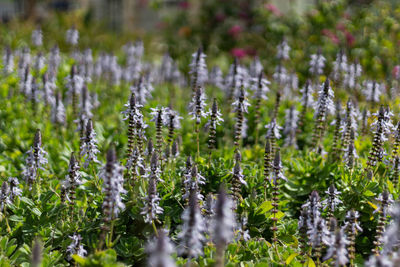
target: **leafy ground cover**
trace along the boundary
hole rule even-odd
[[[16,23],[1,27],[3,52],[0,80],[0,171],[2,182],[0,193],[0,259],[2,266],[228,266],[398,266],[400,207],[398,203],[400,162],[399,82],[400,76],[397,54],[399,35],[399,8],[382,0],[361,8],[339,1],[319,4],[306,16],[283,16],[270,5],[256,10],[253,23],[265,26],[266,31],[249,27],[249,34],[235,40],[237,45],[246,44],[253,45],[259,56],[230,49],[216,50],[215,46],[224,40],[214,40],[217,30],[200,49],[191,43],[197,41],[181,35],[158,46],[159,39],[134,40],[123,45],[111,35],[97,33],[81,25],[64,30],[59,24],[35,28]],[[164,47],[172,53],[160,53],[160,47]],[[250,36],[260,37],[253,44]]]

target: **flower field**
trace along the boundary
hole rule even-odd
[[[192,22],[188,17],[191,2],[184,1],[174,19],[167,20],[159,35],[119,35],[86,25],[82,17],[73,14],[75,23],[66,16],[53,17],[54,23],[31,24],[24,22],[12,22],[0,25],[0,47],[3,52],[0,61],[0,266],[147,266],[162,267],[185,266],[400,266],[400,210],[399,195],[400,157],[400,63],[398,54],[400,42],[400,6],[395,2],[381,1],[353,4],[349,1],[320,1],[305,14],[283,13],[271,4],[252,6],[256,1],[232,7],[228,3],[205,0]]]

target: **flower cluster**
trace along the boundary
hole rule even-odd
[[[68,254],[68,258],[69,260],[73,259],[70,257],[73,255],[77,255],[81,257],[85,257],[87,255],[87,251],[86,251],[81,243],[82,239],[82,237],[78,234],[75,233],[71,236],[69,236],[72,242],[70,244],[67,248],[66,251]]]
[[[121,195],[126,193],[126,191],[123,187],[124,182],[123,177],[123,168],[118,164],[114,148],[110,148],[107,153],[107,162],[101,170],[99,176],[103,181],[103,187],[102,191],[105,194],[103,202],[103,213],[105,217],[105,221],[109,222],[118,217],[118,213],[126,208],[122,201],[122,197]]]
[[[42,147],[42,139],[40,130],[37,130],[35,134],[33,145],[27,153],[27,157],[25,161],[25,166],[22,174],[28,184],[31,185],[38,179],[38,173],[39,169],[44,170],[44,166],[48,163],[47,158],[47,153]]]

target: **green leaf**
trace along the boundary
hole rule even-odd
[[[307,264],[308,267],[316,267],[316,266],[313,260],[311,259],[313,258],[308,257]]]
[[[375,211],[377,208],[377,206],[371,202],[369,200],[368,203]]]
[[[367,189],[364,193],[364,196],[370,197],[375,195],[372,191],[368,190]]]
[[[35,215],[40,216],[41,216],[42,213],[41,212],[38,208],[33,208],[32,211]]]
[[[274,216],[278,219],[282,219],[280,218],[284,217],[285,214],[283,212],[279,211],[275,214],[275,215],[271,213],[268,217],[269,218],[273,218]]]
[[[21,216],[15,215],[11,215],[9,218],[10,221],[19,222],[23,222],[24,220],[25,219]]]
[[[294,258],[298,255],[300,254],[298,253],[292,253],[286,260],[286,265],[289,265]]]
[[[86,262],[85,258],[82,257],[77,255],[72,255],[73,260],[78,264],[82,265],[85,264],[85,260]]]
[[[29,206],[35,206],[34,202],[31,200],[25,197],[20,197],[20,199],[19,197],[20,201],[28,205]]]
[[[256,214],[264,214],[273,208],[272,203],[271,201],[267,200],[268,201],[264,201],[257,210]]]

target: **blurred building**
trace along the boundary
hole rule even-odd
[[[150,0],[80,0],[83,1],[89,1],[86,6],[93,10],[95,19],[99,21],[104,21],[111,29],[119,31],[128,31],[140,29],[147,30],[153,29],[156,25],[160,18],[160,12],[157,11],[150,7]],[[168,0],[163,0],[159,2],[162,4],[162,9],[169,8],[180,1]]]
[[[150,0],[0,0],[0,16],[4,22],[15,17],[30,18],[45,18],[48,12],[57,11],[68,11],[80,9],[90,13],[95,21],[104,23],[109,28],[115,31],[150,30],[154,29],[160,20],[160,16],[169,12],[179,6],[183,0],[156,0],[155,3],[160,7],[156,10],[150,7]],[[284,13],[290,10],[298,12],[301,12],[311,7],[316,0],[264,0],[277,6]],[[190,0],[195,7],[199,4],[201,0]]]

